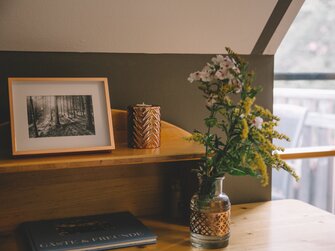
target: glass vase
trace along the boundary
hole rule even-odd
[[[190,221],[190,228],[191,234],[190,239],[192,246],[200,248],[223,248],[227,246],[229,242],[230,230],[230,210],[231,206],[229,198],[223,191],[223,185],[224,177],[213,178],[209,177],[199,177],[199,189],[197,193],[193,195],[190,205],[191,212]]]

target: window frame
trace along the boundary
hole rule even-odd
[[[312,146],[310,147],[286,148],[284,152],[279,153],[280,157],[285,160],[305,158],[314,158],[327,157],[331,157],[335,156],[335,146]],[[331,80],[335,80],[335,73],[322,73],[318,72],[310,73],[300,72],[302,73],[274,73],[274,81],[279,80],[284,81],[292,81],[305,80],[314,81],[325,80],[323,81]]]

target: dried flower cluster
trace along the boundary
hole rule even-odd
[[[286,135],[278,133],[275,129],[279,119],[268,110],[255,104],[256,95],[262,88],[251,86],[254,79],[254,74],[248,70],[248,64],[245,62],[230,49],[226,48],[228,56],[216,55],[202,70],[190,74],[188,80],[189,82],[198,84],[198,88],[202,91],[206,100],[206,107],[209,112],[209,116],[205,118],[206,132],[195,131],[189,139],[198,142],[205,146],[205,154],[197,170],[198,175],[209,178],[222,176],[226,173],[233,175],[249,175],[259,177],[263,186],[268,185],[268,174],[267,167],[285,170],[298,180],[298,176],[293,169],[280,159],[277,152],[283,149],[272,144],[274,138],[285,140],[289,140]],[[220,129],[223,135],[219,134],[213,133],[213,129]],[[233,96],[239,96],[239,100],[232,99]]]

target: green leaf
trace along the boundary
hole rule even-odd
[[[227,172],[231,175],[242,176],[247,175],[247,173],[242,170],[236,168],[230,167]]]
[[[217,95],[215,104],[212,106],[205,106],[209,113],[208,117],[203,120],[208,129],[202,133],[195,131],[191,138],[194,141],[201,143],[206,148],[205,155],[201,159],[201,163],[198,168],[198,174],[213,177],[225,173],[238,176],[249,175],[262,178],[261,172],[256,168],[252,169],[250,164],[255,165],[255,153],[260,154],[268,166],[272,166],[278,169],[283,169],[287,171],[295,177],[297,176],[292,169],[284,162],[280,160],[278,156],[270,154],[276,147],[271,145],[271,138],[285,138],[273,129],[276,118],[267,110],[255,104],[250,108],[250,114],[245,115],[249,124],[253,116],[261,116],[264,120],[263,129],[259,130],[254,127],[250,127],[247,139],[241,137],[244,127],[241,122],[241,115],[244,111],[244,103],[239,101],[249,98],[253,98],[261,91],[262,87],[255,87],[253,84],[255,76],[253,72],[248,71],[248,63],[241,58],[229,48],[227,48],[228,56],[239,70],[239,72],[231,69],[229,71],[235,79],[244,84],[240,94],[235,93],[234,85],[230,85],[228,78],[222,80],[213,80],[209,82],[195,81],[204,99],[208,101],[213,95]],[[214,73],[221,67],[217,64],[209,63],[208,65]],[[267,144],[261,143],[267,140]]]
[[[245,100],[247,96],[245,91],[242,91],[241,96],[242,100]]]
[[[217,123],[217,119],[215,118],[213,118],[209,117],[211,118],[206,118],[205,121],[206,126],[211,128],[215,126]]]
[[[258,173],[254,172],[251,168],[239,168],[229,167],[227,171],[229,174],[233,175],[242,176],[246,175],[255,176],[253,177],[258,176]]]

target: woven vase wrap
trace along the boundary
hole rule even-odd
[[[134,148],[147,149],[158,148],[160,145],[160,133],[161,129],[160,110],[160,106],[138,105],[133,106],[128,106],[128,146]]]
[[[228,237],[230,233],[230,208],[229,210],[219,213],[205,213],[197,211],[192,210],[191,213],[190,230],[194,233],[207,236],[218,236],[223,237],[227,236]]]

